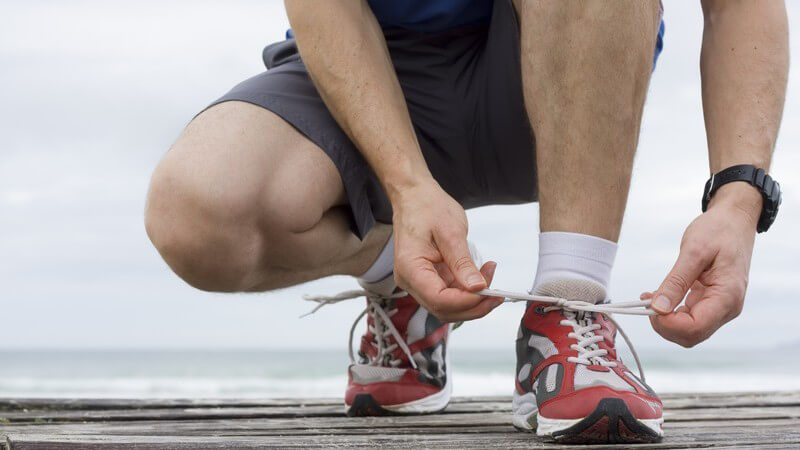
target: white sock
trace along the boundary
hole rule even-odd
[[[585,287],[571,289],[563,285],[563,281],[574,280],[590,281],[595,283],[579,283],[584,285],[591,284],[603,286],[602,293],[597,293],[600,298],[586,298],[587,301],[600,301],[606,299],[610,277],[617,249],[617,243],[597,237],[578,233],[562,232],[545,232],[539,234],[539,256],[537,270],[532,290],[542,295],[567,296],[578,295],[578,291],[588,296]],[[553,292],[554,289],[558,291],[565,289],[576,293],[564,292]]]
[[[368,283],[374,283],[384,279],[393,272],[394,254],[394,245],[393,234],[392,234],[379,255],[367,271],[358,277],[359,280]]]

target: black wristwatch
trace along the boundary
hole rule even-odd
[[[705,212],[712,197],[719,187],[730,182],[739,181],[747,182],[759,190],[763,198],[763,207],[757,227],[758,233],[767,231],[775,220],[782,198],[779,183],[771,178],[763,169],[750,165],[737,165],[725,169],[715,174],[706,182],[702,200],[702,211]]]

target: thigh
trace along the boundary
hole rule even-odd
[[[216,223],[244,224],[254,222],[276,226],[287,231],[302,231],[314,225],[329,208],[345,202],[341,179],[334,165],[322,150],[279,116],[263,108],[245,102],[229,101],[212,105],[193,119],[161,161],[154,175],[154,185],[171,190],[169,197],[180,197],[173,207],[192,209],[206,217],[214,217]],[[155,182],[166,177],[166,182]],[[194,215],[187,210],[185,216]]]
[[[344,192],[344,201],[352,230],[359,238],[364,238],[376,221],[391,222],[391,208],[379,182],[361,154],[330,113],[313,84],[298,54],[292,39],[266,47],[263,57],[269,70],[244,81],[236,86],[212,105],[230,101],[250,103],[277,115],[309,141],[333,164],[343,186],[336,193]]]

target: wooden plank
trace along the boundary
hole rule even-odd
[[[471,439],[483,440],[482,436],[488,433],[503,434],[516,434],[505,416],[504,422],[499,424],[462,423],[454,421],[440,423],[436,426],[426,426],[411,422],[405,426],[385,427],[375,427],[366,422],[377,423],[391,421],[398,418],[375,418],[361,421],[360,426],[336,427],[322,427],[317,421],[307,422],[295,419],[295,424],[290,427],[273,426],[272,421],[228,421],[207,423],[203,421],[193,422],[111,423],[12,426],[3,428],[3,432],[16,441],[22,442],[55,439],[87,441],[90,436],[105,437],[113,441],[124,441],[125,439],[112,439],[113,436],[189,436],[268,437],[297,438],[303,442],[307,436],[382,436],[387,439],[391,436],[425,436],[435,440],[434,436],[454,434],[475,435]],[[705,421],[667,423],[665,427],[669,442],[676,444],[689,439],[696,444],[724,441],[745,443],[748,437],[758,436],[764,442],[800,442],[800,430],[797,419],[777,419],[779,420]],[[529,439],[533,436],[521,433]]]
[[[221,407],[160,408],[93,410],[82,409],[52,410],[43,409],[25,410],[16,410],[12,412],[0,412],[0,423],[26,423],[106,421],[177,420],[247,418],[275,418],[312,417],[316,418],[331,417],[343,417],[345,411],[341,405],[316,405],[310,406]],[[755,417],[798,417],[800,406],[786,406],[779,404],[775,406],[749,406],[701,407],[678,409],[666,407],[664,416],[669,420],[695,420],[699,418],[734,417],[751,414]],[[510,414],[510,402],[505,403],[454,403],[445,411],[443,415],[486,414],[497,413]]]
[[[52,401],[32,399],[0,400],[0,416],[6,419],[0,426],[0,448],[16,449],[67,448],[131,448],[142,447],[162,449],[205,448],[251,448],[269,446],[292,448],[307,446],[320,447],[363,448],[380,446],[389,448],[427,447],[450,448],[572,448],[546,442],[530,434],[516,432],[510,424],[510,397],[476,398],[455,398],[445,413],[436,415],[363,418],[345,418],[341,402],[329,399],[237,400],[68,400]],[[800,392],[774,393],[675,395],[665,396],[665,441],[645,448],[751,447],[800,448]],[[616,446],[592,446],[592,448],[623,448]]]
[[[62,399],[24,398],[4,399],[0,398],[0,411],[7,411],[39,409],[71,410],[86,409],[98,410],[105,409],[153,409],[207,407],[300,407],[342,405],[342,398],[288,399]],[[681,408],[719,406],[755,406],[780,404],[787,405],[800,405],[800,390],[780,392],[705,393],[669,393],[660,396],[666,407],[674,409]],[[451,406],[464,406],[468,408],[468,404],[510,404],[511,396],[487,396],[485,397],[455,397],[451,402]]]
[[[188,419],[195,417],[216,418],[239,417],[311,417],[340,416],[344,408],[340,401],[317,399],[301,401],[295,399],[273,400],[153,400],[57,400],[35,399],[0,399],[0,421],[51,421],[90,420],[150,420],[159,418]],[[689,394],[685,397],[665,396],[664,401],[666,410],[697,409],[706,409],[710,407],[767,407],[779,405],[790,406],[795,405],[800,406],[800,392],[748,394]],[[508,411],[510,407],[510,397],[496,397],[478,398],[454,398],[446,413],[497,412]]]
[[[13,450],[33,448],[95,448],[101,446],[146,446],[150,448],[249,448],[261,446],[278,446],[282,448],[315,447],[362,448],[366,447],[399,448],[435,447],[448,449],[453,448],[586,448],[558,445],[546,442],[530,434],[507,432],[488,432],[469,434],[460,431],[452,434],[425,435],[326,434],[311,436],[141,436],[69,436],[31,435],[15,437],[9,441]],[[721,433],[711,430],[704,437],[686,434],[670,435],[664,442],[635,448],[686,448],[709,447],[721,444],[738,447],[758,447],[766,443],[790,447],[800,445],[800,436],[791,432],[794,428],[770,428],[758,433]],[[593,449],[627,448],[617,445],[605,446],[592,446]]]
[[[309,429],[311,424],[316,430],[339,429],[367,429],[391,432],[401,428],[418,428],[451,427],[456,423],[462,427],[508,426],[510,422],[510,413],[496,413],[464,413],[455,417],[451,415],[408,416],[377,418],[357,418],[335,417],[316,418],[312,421],[288,418],[251,419],[172,420],[130,422],[126,421],[46,424],[10,424],[3,427],[5,433],[19,432],[24,433],[35,432],[58,434],[157,434],[183,433],[187,434],[212,433],[244,434],[277,432],[292,433]],[[728,413],[724,410],[692,410],[685,416],[666,415],[667,426],[693,427],[714,424],[720,427],[743,427],[752,426],[755,420],[765,421],[771,420],[775,423],[796,423],[800,415],[800,408],[788,410],[782,407],[765,408],[760,412],[743,409],[735,409]]]

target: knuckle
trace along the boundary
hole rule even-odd
[[[706,253],[708,244],[703,242],[693,241],[689,241],[686,246],[685,251],[684,249],[686,255],[690,260],[695,261],[702,259]]]
[[[452,263],[456,271],[461,271],[471,268],[472,264],[472,259],[468,256],[462,256],[458,258]]]
[[[739,282],[737,284],[737,300],[743,300],[744,297],[747,289],[748,283],[748,278],[746,275],[745,277],[741,278]]]
[[[442,306],[435,302],[424,302],[426,309],[431,313],[437,316],[438,318],[438,315],[442,314]]]
[[[743,302],[739,301],[737,301],[733,306],[730,311],[729,319],[727,320],[732,320],[740,316],[743,310]]]
[[[693,347],[701,342],[705,339],[705,331],[697,327],[693,327],[686,331],[684,338],[685,343],[685,347],[689,348]]]
[[[450,244],[457,242],[466,238],[466,231],[460,227],[456,226],[445,226],[439,229],[439,234],[444,241]]]
[[[666,283],[667,285],[679,290],[682,292],[686,292],[690,288],[690,284],[687,278],[683,275],[679,273],[672,272],[667,276]]]

